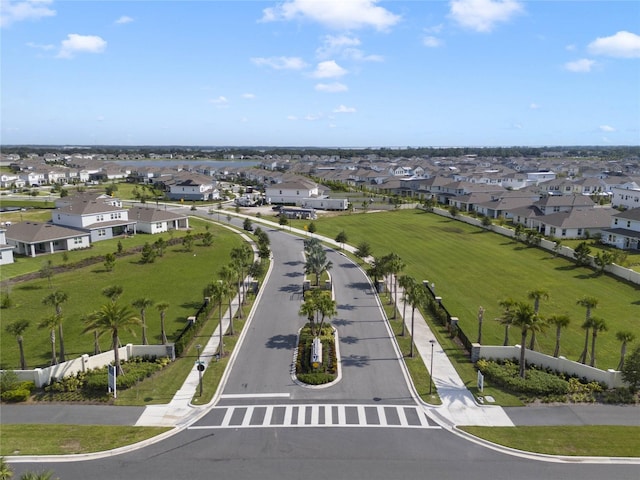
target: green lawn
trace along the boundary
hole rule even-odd
[[[554,455],[579,456],[634,457],[640,457],[640,436],[638,427],[618,426],[546,426],[542,427],[530,426],[522,427],[461,427],[461,430],[494,443],[525,451]]]
[[[3,440],[0,444],[0,456],[21,455],[52,455],[83,454],[103,451],[133,444],[161,434],[170,429],[165,427],[153,427],[78,425],[19,424],[21,425],[2,425],[1,433]],[[37,443],[34,439],[38,439]]]
[[[230,261],[229,252],[241,243],[240,237],[226,229],[211,226],[214,237],[213,247],[204,247],[198,240],[192,252],[186,252],[181,245],[169,247],[163,256],[151,264],[139,264],[139,254],[117,258],[113,272],[107,272],[101,263],[52,276],[52,289],[45,278],[13,284],[10,291],[13,306],[1,311],[0,368],[17,368],[19,364],[18,345],[14,337],[5,333],[5,325],[19,319],[27,319],[31,324],[24,334],[24,345],[28,368],[49,365],[50,355],[49,331],[37,329],[39,321],[53,313],[53,308],[42,305],[42,299],[55,290],[60,290],[68,294],[68,301],[62,305],[65,347],[68,357],[76,357],[83,353],[93,353],[93,337],[81,333],[84,327],[81,317],[95,310],[108,301],[101,293],[104,286],[121,285],[125,289],[119,303],[130,304],[135,299],[145,296],[157,303],[162,301],[170,304],[166,318],[166,328],[170,341],[183,329],[188,316],[194,315],[203,300],[202,292],[205,285],[215,279],[219,268]],[[151,306],[146,313],[149,343],[158,343],[160,338],[159,312]],[[99,251],[115,251],[118,239],[96,243],[97,247],[88,251],[94,256]],[[161,236],[140,235],[121,240],[127,249],[134,242],[154,241]],[[139,342],[140,331],[135,338],[126,332],[121,335],[121,343]],[[45,258],[54,260],[54,265],[62,261],[61,255],[50,255]],[[101,342],[102,351],[110,348],[109,339],[105,337]],[[44,258],[35,259],[38,270]],[[69,262],[75,261],[71,254],[80,252],[71,252]]]
[[[508,297],[526,301],[527,292],[534,289],[546,289],[551,297],[541,302],[540,313],[546,315],[567,313],[573,322],[562,335],[561,354],[570,359],[578,359],[584,342],[584,332],[580,327],[585,317],[585,309],[575,304],[582,296],[593,296],[599,300],[599,305],[593,312],[593,316],[601,316],[608,323],[608,331],[599,334],[597,344],[597,366],[601,368],[614,368],[618,365],[620,346],[614,335],[619,330],[632,330],[640,339],[640,288],[607,275],[596,277],[590,269],[576,267],[568,260],[554,257],[550,252],[535,248],[528,248],[505,237],[460,222],[417,210],[402,210],[391,212],[334,216],[320,218],[315,221],[318,234],[334,238],[342,229],[346,232],[349,244],[356,246],[363,241],[370,242],[374,255],[383,255],[393,252],[397,253],[407,265],[403,273],[435,284],[436,293],[441,296],[448,310],[460,319],[460,326],[473,340],[477,332],[477,312],[480,305],[485,308],[483,334],[483,343],[490,345],[503,345],[503,329],[494,319],[500,316],[501,312],[498,302]],[[538,350],[552,354],[556,333],[550,328],[546,333],[538,336]],[[512,331],[510,341],[512,345],[519,341],[518,332]]]

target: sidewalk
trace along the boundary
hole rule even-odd
[[[447,424],[451,425],[486,426],[514,426],[514,423],[500,406],[479,405],[460,377],[427,324],[419,309],[415,309],[414,316],[414,331],[413,340],[417,351],[428,370],[432,367],[431,375],[438,394],[442,402],[441,406],[429,408],[429,412]],[[405,292],[398,285],[397,300],[397,308],[401,317],[403,312],[403,303],[402,298]],[[411,308],[407,305],[407,312],[404,320],[406,328],[410,333],[411,323]]]

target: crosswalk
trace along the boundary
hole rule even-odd
[[[194,429],[228,429],[278,427],[356,427],[429,428],[439,428],[418,406],[402,405],[358,405],[314,404],[290,405],[258,405],[224,406],[215,407],[204,417],[189,428]]]

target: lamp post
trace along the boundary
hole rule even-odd
[[[196,344],[197,356],[197,368],[199,375],[199,396],[202,396],[203,389],[202,378],[202,374],[203,366],[200,361],[200,349],[202,348],[200,344]]]
[[[430,374],[431,378],[429,388],[429,395],[433,394],[432,393],[433,377],[433,361],[434,349],[435,341],[436,340],[432,339],[429,341],[431,345],[431,351],[430,370]]]

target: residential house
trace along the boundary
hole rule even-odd
[[[612,197],[612,206],[617,207],[623,207],[629,209],[640,208],[640,185],[634,181],[631,181],[611,188]]]
[[[79,230],[52,224],[53,223],[32,222],[28,221],[12,224],[7,227],[6,233],[7,243],[12,246],[17,254],[33,257],[39,254],[52,253],[59,251],[72,250],[90,247],[90,234]]]
[[[113,203],[113,199],[107,199],[86,200],[82,199],[62,207],[56,208],[52,213],[52,221],[56,225],[72,228],[90,233],[91,242],[110,239],[123,234],[136,233],[135,221],[129,220],[128,209]]]
[[[134,207],[128,210],[129,219],[136,221],[136,231],[151,234],[156,234],[166,232],[175,229],[189,229],[189,223],[188,216],[150,207]]]
[[[612,216],[616,210],[608,207],[606,208],[594,208],[586,209],[578,208],[567,211],[560,212],[542,216],[533,220],[532,228],[535,228],[545,236],[563,239],[577,239],[600,234],[610,226]]]
[[[0,265],[10,264],[14,262],[13,252],[14,246],[7,244],[6,233],[6,229],[0,227]]]
[[[299,178],[301,179],[280,183],[265,188],[265,195],[268,203],[277,204],[282,204],[299,205],[302,200],[306,198],[312,198],[320,196],[320,188],[316,183],[304,178]]]
[[[612,215],[610,228],[604,230],[601,239],[603,243],[614,246],[617,248],[629,250],[640,250],[640,208],[631,209]]]
[[[214,185],[215,181],[211,180],[207,182],[198,181],[190,178],[169,186],[168,198],[173,200],[188,201],[196,201],[217,200],[220,198],[220,194]]]

